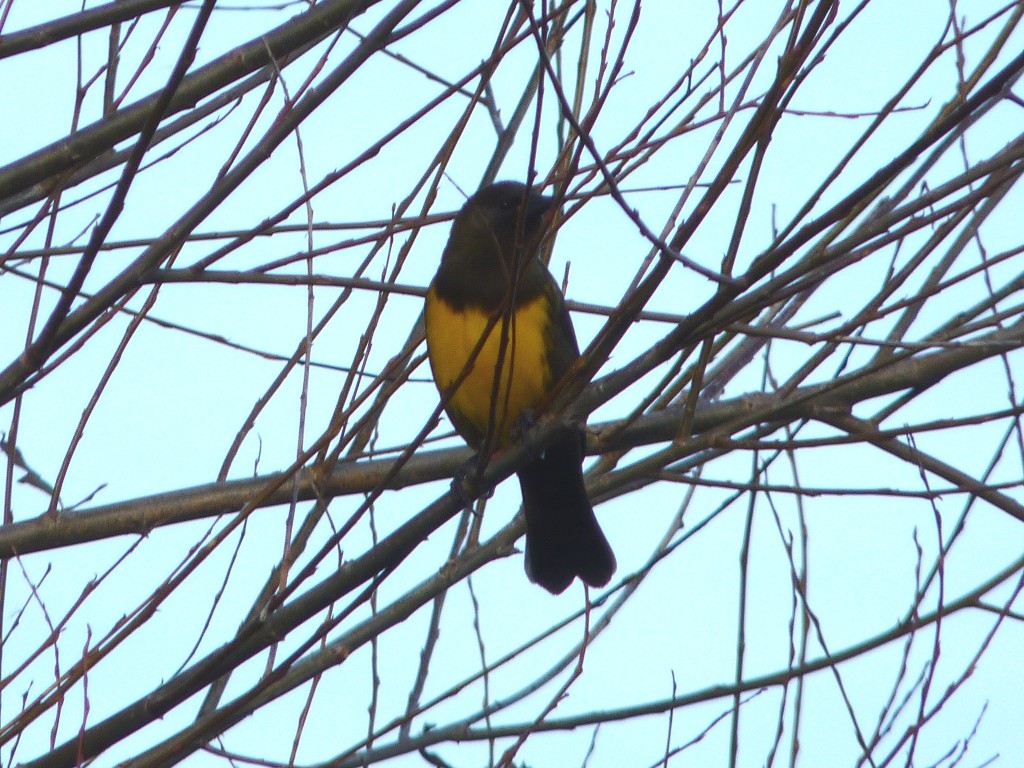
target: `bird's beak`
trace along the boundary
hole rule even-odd
[[[537,217],[545,217],[550,219],[554,207],[555,199],[553,196],[546,196],[534,194],[530,196],[527,206],[526,214],[528,220]]]

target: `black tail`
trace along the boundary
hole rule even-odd
[[[562,593],[577,576],[589,586],[600,587],[608,583],[616,568],[615,557],[608,542],[600,528],[586,494],[582,472],[583,452],[579,434],[568,433],[547,448],[543,455],[518,473],[527,525],[525,560],[526,573],[531,580],[554,594]]]

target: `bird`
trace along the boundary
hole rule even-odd
[[[505,181],[485,186],[470,197],[456,215],[439,266],[426,294],[424,316],[428,356],[435,384],[446,400],[444,409],[456,431],[473,449],[508,446],[581,354],[562,290],[539,257],[540,242],[551,221],[555,200],[519,182]],[[578,577],[590,587],[605,587],[616,570],[616,560],[588,499],[583,477],[585,433],[579,428],[566,430],[518,472],[526,525],[525,570],[529,579],[553,594],[561,593]]]

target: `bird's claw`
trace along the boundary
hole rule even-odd
[[[494,492],[493,487],[485,486],[478,466],[475,461],[471,462],[456,469],[451,486],[452,491],[461,501],[466,510],[476,513],[475,500],[490,498]]]
[[[511,431],[511,437],[515,440],[520,440],[528,455],[535,460],[540,458],[540,452],[535,451],[531,445],[528,437],[530,429],[536,425],[537,419],[535,414],[532,409],[524,408],[520,412],[513,425]]]

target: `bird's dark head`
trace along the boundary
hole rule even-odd
[[[458,214],[453,224],[450,244],[493,258],[498,257],[510,267],[517,253],[522,254],[523,248],[535,249],[539,244],[546,217],[553,207],[554,199],[543,195],[518,182],[506,181],[484,187],[470,197]]]

